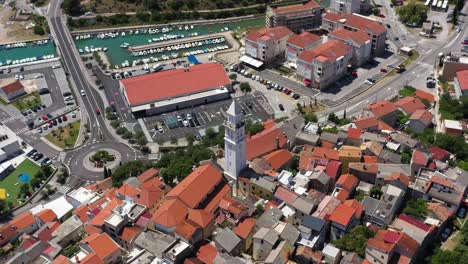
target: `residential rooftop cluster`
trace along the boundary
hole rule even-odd
[[[203,162],[181,181],[172,187],[163,182],[157,169],[152,168],[135,177],[130,177],[119,187],[113,187],[111,178],[77,189],[56,199],[40,205],[16,217],[0,227],[0,244],[5,251],[14,250],[12,244],[19,243],[13,256],[7,263],[288,263],[293,260],[297,263],[416,263],[435,239],[440,236],[449,221],[466,200],[468,173],[460,169],[449,165],[454,156],[447,151],[436,146],[425,146],[415,139],[394,129],[393,114],[399,109],[409,114],[424,110],[424,106],[413,102],[417,97],[393,102],[383,101],[370,105],[363,113],[364,117],[340,128],[337,133],[326,132],[312,123],[302,128],[303,119],[299,117],[278,124],[273,121],[266,121],[264,131],[253,136],[246,136],[239,107],[235,101],[227,111],[225,157],[219,161],[209,160]],[[348,251],[338,242],[357,228],[367,228],[370,233],[363,252]],[[415,200],[424,202],[424,214],[416,214],[408,203]],[[402,153],[410,149],[409,164],[402,163]]]

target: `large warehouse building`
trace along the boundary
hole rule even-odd
[[[128,104],[134,114],[139,116],[152,115],[175,110],[192,107],[196,105],[204,104],[229,98],[229,93],[232,89],[232,84],[222,64],[206,63],[183,68],[155,73],[126,79],[120,81],[120,89],[125,96]]]

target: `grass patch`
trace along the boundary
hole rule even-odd
[[[31,108],[39,104],[41,104],[41,100],[40,96],[38,92],[34,92],[32,93],[24,96],[15,100],[16,101],[14,101],[10,103],[18,109],[18,110],[23,111],[23,110]]]
[[[404,88],[399,91],[399,95],[401,95],[403,97],[413,96],[415,94],[416,90],[414,87],[410,86],[405,86]]]
[[[80,121],[76,121],[66,126],[62,127],[61,127],[53,131],[44,137],[48,140],[57,146],[61,148],[70,148],[74,146],[78,137],[80,128]]]
[[[4,100],[4,99],[0,97],[0,104],[5,105],[9,104]]]
[[[417,60],[419,58],[420,54],[415,50],[413,50],[411,55],[407,57],[407,59],[402,63],[405,67],[411,64]]]
[[[40,170],[40,167],[30,160],[26,158],[13,172],[0,182],[0,188],[6,189],[9,196],[7,194],[6,200],[11,202],[17,205],[17,197],[20,191],[20,187],[22,184],[19,179],[18,176],[23,173],[27,173],[30,177],[30,182],[37,175]]]
[[[64,248],[63,255],[66,256],[67,258],[71,258],[72,257],[80,251],[80,248],[77,246],[71,245],[73,246],[70,246],[65,249]]]
[[[276,68],[275,67],[275,71],[279,72],[280,74],[289,75],[291,72],[292,71],[288,68],[284,66],[280,66]]]

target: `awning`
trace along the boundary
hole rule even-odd
[[[307,79],[304,79],[304,83],[308,85],[312,84],[311,83],[311,81]]]
[[[262,66],[263,64],[264,63],[260,61],[252,58],[246,55],[244,55],[240,58],[240,62],[241,61],[250,65],[256,68],[258,68]]]

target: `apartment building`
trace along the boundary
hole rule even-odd
[[[375,20],[368,17],[363,16],[356,14],[346,14],[326,13],[323,17],[322,28],[330,32],[331,32],[339,28],[343,28],[347,30],[354,31],[362,31],[366,33],[370,36],[372,45],[372,56],[382,56],[385,51],[385,45],[387,30],[381,23]]]
[[[297,57],[297,78],[303,79],[304,83],[309,86],[322,90],[324,90],[331,84],[344,76],[347,70],[347,67],[352,57],[353,52],[352,47],[347,45],[340,41],[336,40],[332,40],[320,45],[313,49],[305,51]]]
[[[297,57],[305,50],[309,50],[316,47],[322,43],[322,38],[319,36],[308,32],[304,32],[304,33],[292,35],[288,40],[286,44],[287,49],[286,54],[286,59],[290,66],[297,69]]]
[[[351,61],[351,65],[357,67],[361,66],[365,64],[370,60],[372,53],[372,40],[370,36],[363,31],[359,30],[360,31],[353,31],[347,30],[343,28],[338,28],[328,34],[328,39],[332,39],[341,41],[348,45],[353,47],[353,55]]]
[[[295,32],[308,31],[306,30],[316,29],[320,27],[322,19],[322,7],[315,1],[312,0],[302,5],[282,6],[268,6],[266,12],[266,25],[268,28],[272,28],[280,26],[288,27],[291,30]]]
[[[369,0],[331,0],[330,5],[330,9],[337,13],[344,13],[348,14],[357,13],[365,13],[369,11],[371,7],[370,2]]]
[[[245,41],[245,52],[247,56],[260,61],[265,64],[269,64],[277,60],[284,60],[286,49],[286,43],[290,36],[293,34],[292,31],[285,27],[276,27],[272,28],[268,28],[259,30],[252,30],[247,33],[244,39]]]

